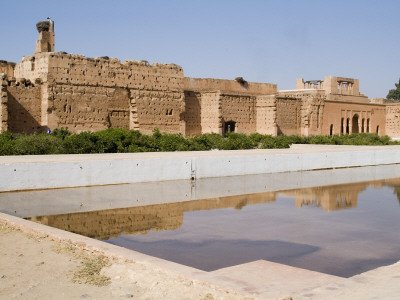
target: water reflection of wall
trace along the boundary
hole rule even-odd
[[[271,202],[276,200],[276,192],[269,192],[267,193],[243,195],[173,203],[114,209],[77,213],[34,217],[28,218],[29,220],[98,239],[107,239],[120,236],[121,232],[127,235],[144,234],[151,230],[155,231],[164,230],[171,230],[179,228],[183,222],[184,212],[225,208],[230,208],[241,209],[245,206],[251,204]]]
[[[388,186],[394,189],[400,204],[400,178],[372,182],[344,184],[331,186],[321,187],[306,188],[281,192],[279,192],[280,195],[291,196],[295,198],[295,206],[298,207],[309,206],[320,207],[325,211],[332,211],[337,210],[357,207],[358,199],[359,194],[365,190],[368,186],[380,188],[384,186]]]
[[[285,196],[294,197],[296,207],[314,206],[320,207],[325,211],[333,211],[341,209],[357,207],[358,195],[369,186],[377,187],[388,186],[394,189],[394,193],[400,198],[400,179],[389,179],[380,181],[361,183],[336,185],[332,186],[308,188],[278,192],[272,192],[215,198],[153,205],[76,213],[34,217],[28,218],[33,221],[98,239],[108,239],[112,237],[118,237],[122,231],[125,235],[144,234],[150,231],[169,230],[177,229],[183,224],[184,212],[228,208],[241,209],[247,205],[276,201],[277,194]]]
[[[307,188],[298,190],[288,191],[280,194],[295,197],[295,207],[312,206],[321,207],[325,211],[332,211],[336,210],[356,207],[359,193],[365,190],[369,183],[360,183],[358,184],[336,185],[335,186],[321,187]]]

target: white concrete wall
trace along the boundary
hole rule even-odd
[[[324,170],[278,173],[199,179],[195,181],[184,180],[138,183],[89,187],[39,190],[18,192],[6,192],[0,193],[0,207],[1,211],[11,215],[22,217],[42,216],[103,210],[180,202],[213,198],[289,190],[319,186],[324,186],[371,181],[400,177],[400,165],[382,165],[353,168],[347,168]]]
[[[70,187],[159,181],[207,178],[256,174],[263,174],[348,167],[394,164],[400,163],[400,146],[365,147],[361,146],[320,146],[296,145],[290,149],[230,151],[184,152],[162,153],[118,154],[88,155],[17,156],[0,158],[0,191],[8,191]]]

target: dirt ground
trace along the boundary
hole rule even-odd
[[[124,261],[117,258],[106,258],[82,249],[67,242],[54,241],[47,237],[41,237],[34,234],[23,232],[4,223],[0,223],[0,299],[128,299],[203,299],[207,300],[218,299],[255,299],[205,283],[190,280],[165,270],[136,262]]]

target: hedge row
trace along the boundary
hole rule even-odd
[[[0,155],[23,155],[56,154],[111,153],[136,152],[179,151],[195,151],[217,149],[224,150],[257,149],[288,148],[292,144],[319,144],[342,145],[381,145],[398,144],[386,136],[380,137],[375,134],[360,134],[324,136],[312,136],[306,137],[294,135],[282,135],[275,137],[268,135],[254,134],[248,135],[236,133],[231,133],[225,138],[217,134],[204,134],[200,136],[184,138],[181,134],[172,134],[162,133],[156,128],[152,135],[145,135],[137,131],[110,128],[106,130],[95,132],[83,132],[75,135],[65,129],[56,129],[51,134],[44,133],[29,135],[4,132],[0,136]]]

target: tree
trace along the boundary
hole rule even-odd
[[[395,83],[396,89],[391,89],[388,94],[386,98],[388,99],[399,100],[400,100],[400,78],[398,83]]]

